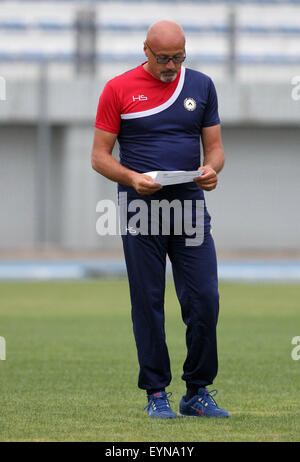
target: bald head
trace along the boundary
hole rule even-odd
[[[181,26],[175,22],[167,20],[162,20],[157,22],[156,22],[150,26],[147,32],[146,39],[147,43],[155,47],[163,49],[168,48],[185,48],[185,37],[184,32]]]
[[[144,43],[144,52],[148,59],[147,63],[143,65],[145,70],[149,72],[154,77],[164,82],[172,82],[176,77],[180,69],[182,63],[185,57],[185,38],[183,29],[180,25],[172,21],[166,20],[161,20],[151,25],[147,32],[146,39]],[[166,63],[160,61],[159,58],[167,59]]]

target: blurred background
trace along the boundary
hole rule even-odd
[[[206,194],[219,261],[219,279],[236,280],[300,281],[300,221],[299,217],[300,129],[300,76],[300,16],[300,0],[212,1],[207,0],[181,1],[74,1],[0,1],[0,279],[61,279],[125,275],[125,269],[120,236],[99,236],[96,232],[96,203],[104,198],[116,201],[116,185],[93,171],[90,162],[94,125],[99,97],[106,81],[118,74],[135,67],[144,61],[143,43],[148,26],[159,19],[173,19],[183,25],[187,40],[185,65],[209,75],[214,80],[218,94],[226,162],[216,190]],[[117,145],[113,155],[118,156]]]

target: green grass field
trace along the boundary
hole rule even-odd
[[[155,441],[159,442],[232,441],[300,441],[300,361],[291,360],[292,338],[300,335],[300,285],[220,284],[221,308],[218,328],[219,372],[213,387],[219,390],[216,402],[231,413],[230,419],[209,419],[181,418],[165,421],[149,419],[143,409],[146,404],[145,393],[137,388],[138,367],[135,345],[132,332],[127,281],[86,281],[54,283],[0,283],[0,335],[6,338],[6,360],[0,362],[0,441],[93,441],[110,442]],[[173,285],[169,282],[166,293],[166,328],[173,378],[168,391],[172,391],[173,408],[177,412],[179,400],[184,392],[184,384],[181,379],[182,367],[186,351],[183,325]]]

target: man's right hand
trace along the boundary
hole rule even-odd
[[[161,189],[163,187],[159,183],[155,183],[152,177],[148,175],[143,174],[135,173],[133,177],[131,186],[141,195],[147,195],[152,194]]]

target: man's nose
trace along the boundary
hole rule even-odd
[[[175,64],[174,64],[173,60],[169,60],[169,61],[166,66],[168,69],[172,70],[176,68]]]

